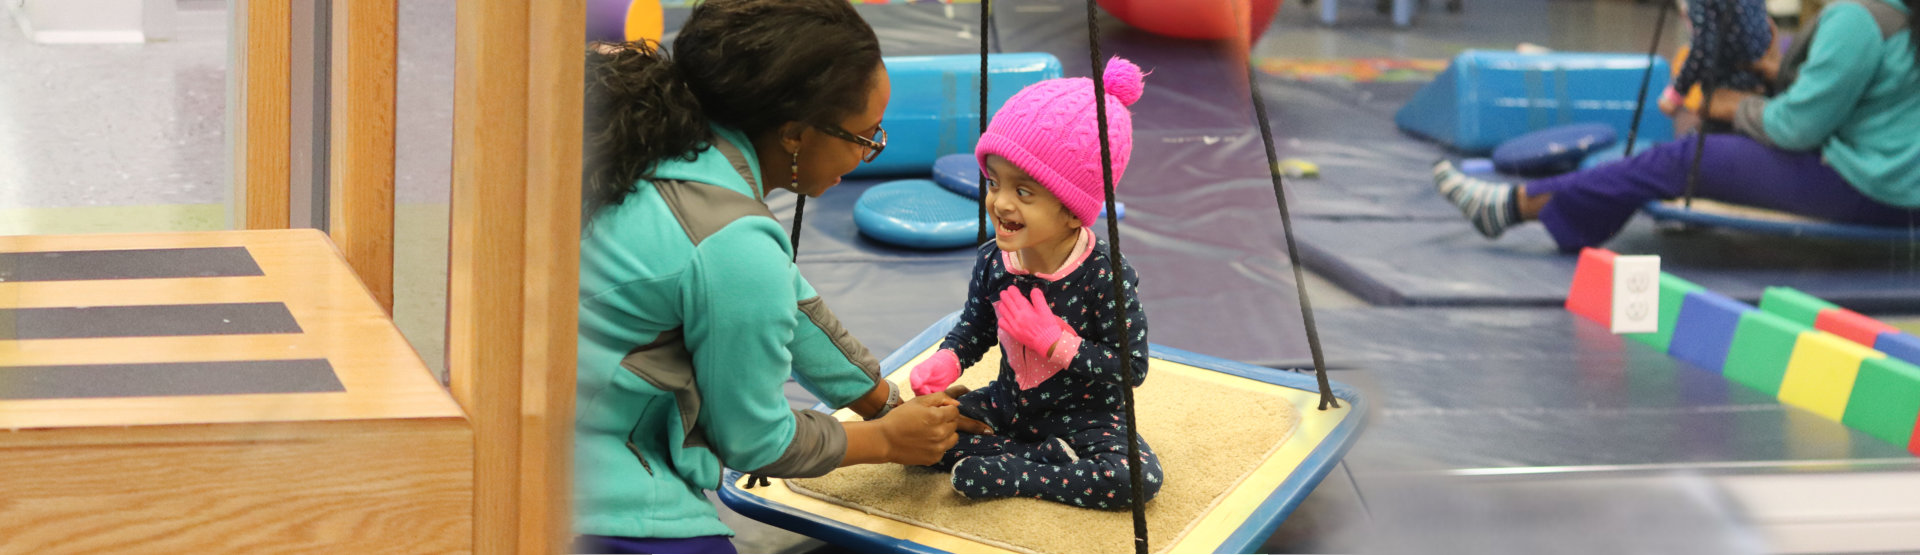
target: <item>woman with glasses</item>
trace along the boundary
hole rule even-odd
[[[886,147],[880,121],[891,93],[875,34],[846,0],[707,0],[694,8],[668,54],[653,43],[595,43],[586,51],[586,113],[574,486],[576,548],[591,552],[733,552],[729,531],[704,493],[720,486],[722,466],[767,477],[812,477],[842,466],[873,463],[932,464],[956,441],[957,404],[942,394],[903,403],[894,387],[879,377],[877,360],[845,331],[792,263],[793,246],[762,200],[774,188],[817,197]],[[783,386],[790,376],[828,405],[853,408],[866,421],[843,423],[823,413],[790,410]]]

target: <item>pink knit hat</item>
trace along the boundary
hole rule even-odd
[[[1100,213],[1105,200],[1102,165],[1092,81],[1087,78],[1064,78],[1045,81],[1028,86],[1009,99],[993,118],[976,146],[976,159],[985,168],[988,155],[999,155],[1028,173],[1050,191],[1083,223],[1092,226]],[[1114,181],[1118,186],[1130,157],[1132,142],[1131,113],[1125,108],[1139,99],[1144,89],[1144,74],[1137,65],[1115,56],[1106,66],[1103,76]]]

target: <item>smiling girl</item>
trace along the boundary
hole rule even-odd
[[[987,434],[964,434],[935,467],[951,470],[954,489],[968,498],[1034,497],[1086,508],[1124,509],[1131,499],[1121,388],[1141,386],[1147,373],[1147,323],[1135,289],[1139,280],[1122,259],[1118,276],[1112,274],[1107,245],[1087,227],[1098,218],[1104,194],[1101,154],[1090,78],[1044,80],[1021,91],[1002,106],[981,138],[975,153],[987,175],[986,204],[996,230],[995,241],[981,245],[961,322],[947,334],[940,351],[911,371],[911,387],[920,395],[943,391],[997,343],[1004,354],[996,381],[971,393],[956,385],[948,394],[960,397],[961,414],[991,428]],[[1143,74],[1135,64],[1115,57],[1103,75],[1114,181],[1120,181],[1131,153],[1131,106],[1143,93]],[[1142,438],[1140,446],[1147,499],[1158,491],[1164,479],[1157,458]],[[1131,334],[1132,381],[1123,380],[1119,345],[1122,333]],[[1115,278],[1128,290],[1124,307],[1112,297]]]

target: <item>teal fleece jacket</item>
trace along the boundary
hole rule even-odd
[[[834,321],[792,261],[792,247],[784,230],[761,203],[758,161],[746,136],[732,129],[715,128],[716,135],[737,146],[755,181],[748,183],[716,144],[690,161],[674,159],[662,163],[623,203],[600,210],[582,236],[581,257],[574,480],[575,533],[650,538],[680,538],[730,534],[703,491],[718,488],[722,466],[774,475],[820,475],[838,465],[845,448],[844,430],[826,414],[791,410],[782,388],[790,376],[829,405],[843,408],[879,384],[877,362]],[[677,358],[691,361],[691,384],[677,392],[661,387],[673,378],[661,363],[623,364],[638,348],[678,337],[685,345]],[[695,237],[698,220],[716,221],[683,191],[694,191],[760,212],[736,218],[702,238]]]
[[[1753,98],[1739,105],[1735,123],[1745,134],[1787,150],[1820,151],[1825,161],[1854,187],[1875,200],[1898,207],[1920,207],[1920,111],[1920,69],[1916,69],[1912,46],[1912,29],[1901,29],[1886,38],[1867,7],[1853,3],[1834,3],[1823,9],[1806,59],[1792,85],[1772,99]],[[1909,13],[1903,4],[1884,0],[1862,0],[1890,5],[1903,15]]]

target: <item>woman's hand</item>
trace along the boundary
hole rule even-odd
[[[891,411],[877,422],[885,439],[886,461],[909,465],[930,465],[938,462],[943,454],[957,442],[956,423],[959,418],[957,402],[941,392],[916,397]]]
[[[874,418],[886,408],[893,397],[893,389],[883,380],[862,397],[856,400],[847,407],[863,418],[869,420]]]
[[[1754,93],[1733,89],[1715,90],[1711,97],[1711,103],[1703,109],[1705,119],[1724,121],[1731,121],[1735,118],[1739,104]]]
[[[994,435],[992,428],[983,422],[973,419],[963,414],[957,417],[956,424],[957,431],[977,435]],[[944,394],[956,400],[969,393],[970,389],[963,385],[955,384],[946,389]]]

